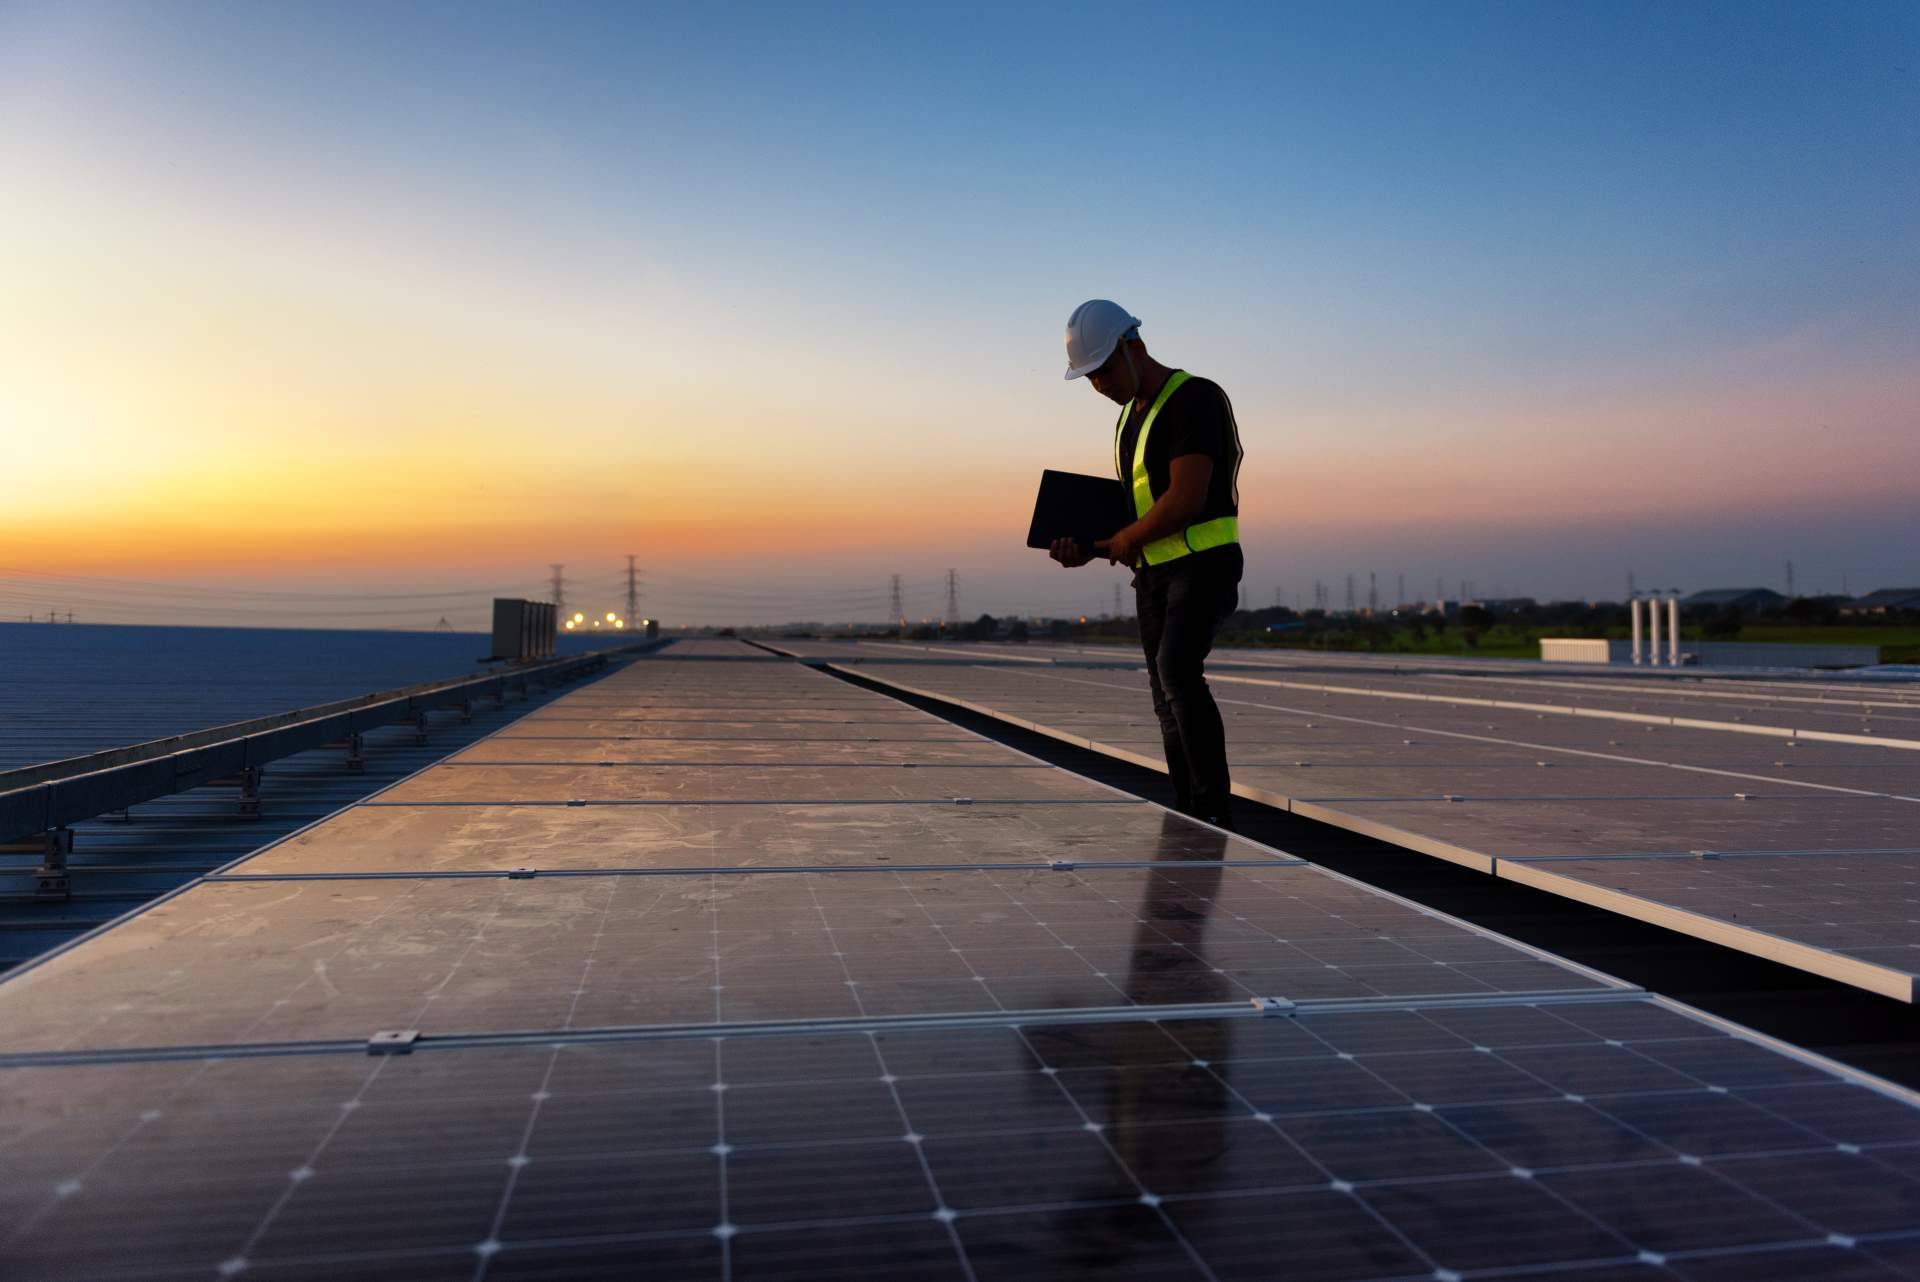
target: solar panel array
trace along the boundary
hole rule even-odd
[[[1240,794],[1470,867],[1729,945],[1910,1003],[1920,975],[1920,697],[1911,687],[1798,683],[1571,677],[1562,672],[1400,672],[1334,655],[1284,658],[1228,652],[1210,664]],[[930,647],[783,642],[812,661],[856,664],[859,675],[926,693],[1154,768],[1163,762],[1141,662],[1119,652],[1061,647]]]
[[[718,643],[684,643],[554,702],[471,748],[0,982],[0,1273],[12,1278],[920,1278],[1659,1279],[1920,1277],[1920,1110],[1908,1095],[1062,771],[799,665]]]

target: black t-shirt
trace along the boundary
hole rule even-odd
[[[1207,500],[1193,524],[1238,514],[1237,476],[1243,453],[1231,404],[1222,387],[1210,380],[1190,375],[1168,398],[1155,419],[1147,442],[1146,463],[1151,494],[1157,500],[1169,486],[1172,458],[1202,453],[1214,459]],[[1128,416],[1119,441],[1120,477],[1131,497],[1133,460],[1140,426],[1152,402],[1138,399]]]

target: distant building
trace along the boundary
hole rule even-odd
[[[1920,587],[1883,588],[1851,601],[1842,607],[1842,613],[1881,615],[1906,612],[1920,612]]]
[[[1746,614],[1759,614],[1775,611],[1787,605],[1787,598],[1778,592],[1763,588],[1729,588],[1698,591],[1682,599],[1681,604],[1683,610],[1713,609],[1734,609]]]

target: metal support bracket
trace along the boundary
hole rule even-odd
[[[462,724],[471,724],[473,717],[473,699],[466,698],[461,701],[460,708],[460,717]]]
[[[507,874],[508,879],[532,879],[537,876],[537,869],[525,866],[511,868]]]
[[[232,775],[210,781],[210,786],[236,787],[239,791],[239,808],[241,815],[257,817],[260,813],[260,789],[264,771],[262,766],[247,766]]]
[[[1056,860],[1049,861],[1049,869],[1058,872],[1074,871],[1076,867],[1075,862],[1068,860]]]
[[[428,717],[426,711],[420,711],[413,719],[413,724],[415,728],[415,734],[414,739],[416,744],[421,745],[428,743]]]
[[[363,754],[364,740],[360,733],[356,732],[348,735],[345,741],[347,754],[345,765],[350,772],[365,772],[366,762]]]
[[[1294,1002],[1281,997],[1257,997],[1250,1000],[1252,1005],[1262,1017],[1291,1017],[1298,1011]]]
[[[377,1031],[368,1039],[366,1050],[369,1055],[403,1055],[411,1053],[421,1034],[415,1029]]]
[[[34,871],[34,899],[44,901],[65,901],[70,898],[71,890],[68,859],[74,848],[74,833],[71,828],[62,826],[48,831],[41,837],[42,865]]]

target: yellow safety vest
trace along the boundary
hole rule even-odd
[[[1155,500],[1150,485],[1147,464],[1147,445],[1150,431],[1162,406],[1189,377],[1187,371],[1175,371],[1168,378],[1148,410],[1138,432],[1130,476],[1121,454],[1124,431],[1132,403],[1123,408],[1116,426],[1115,447],[1116,471],[1123,485],[1130,485],[1136,519],[1146,517]],[[1160,565],[1196,552],[1238,543],[1237,516],[1224,516],[1189,526],[1183,531],[1145,544],[1141,556],[1147,565]]]

